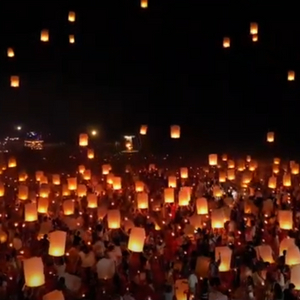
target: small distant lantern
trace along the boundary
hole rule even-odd
[[[223,48],[230,48],[230,38],[228,37],[224,37],[223,40]]]
[[[135,184],[135,191],[138,192],[143,192],[144,190],[144,183],[141,181],[136,181]]]
[[[204,215],[208,214],[208,203],[206,198],[202,197],[203,198],[198,198],[196,202],[197,214],[200,215]]]
[[[9,158],[8,163],[8,168],[15,168],[17,166],[17,162],[15,158],[14,157],[10,157],[12,158]]]
[[[171,138],[174,139],[179,139],[180,137],[181,131],[180,126],[176,125],[172,125],[171,128]]]
[[[38,213],[40,213],[44,214],[48,212],[49,200],[46,198],[41,198],[41,196],[38,200],[38,210],[37,208]]]
[[[70,11],[68,15],[68,21],[71,22],[75,22],[76,18],[76,15],[74,11]]]
[[[252,42],[257,42],[258,40],[258,35],[257,34],[253,34],[252,37]]]
[[[88,146],[88,135],[84,133],[82,134],[80,134],[79,137],[79,146],[84,147]]]
[[[105,164],[103,165],[102,166],[102,175],[108,175],[111,170],[111,166],[109,164]]]
[[[167,203],[174,203],[174,188],[165,188],[164,191],[164,202]]]
[[[189,204],[190,198],[188,193],[187,190],[180,190],[178,194],[178,202],[179,206],[188,206]]]
[[[275,139],[275,133],[273,132],[268,132],[267,135],[267,142],[269,143],[273,143]]]
[[[258,23],[253,22],[251,23],[250,24],[250,34],[253,35],[257,35],[258,33]]]
[[[118,210],[108,210],[107,215],[107,220],[109,229],[119,229],[121,224],[121,218],[120,211]]]
[[[97,195],[93,194],[88,194],[87,199],[88,204],[88,208],[97,208],[98,206],[98,200]]]
[[[95,155],[94,154],[94,150],[92,149],[88,149],[87,155],[88,159],[94,159]]]
[[[60,185],[61,183],[60,179],[60,175],[58,174],[53,174],[52,177],[52,183],[55,185]]]
[[[271,189],[276,189],[277,185],[277,178],[275,176],[271,176],[269,179],[268,183],[268,187]]]
[[[148,126],[146,125],[141,125],[140,130],[140,134],[142,135],[146,135],[147,134]]]
[[[25,222],[32,222],[37,221],[38,216],[37,213],[37,208],[35,203],[29,203],[25,205]]]
[[[116,190],[121,190],[122,188],[122,178],[120,177],[113,177],[113,189]]]
[[[145,9],[148,8],[148,0],[141,0],[140,4],[141,8]]]
[[[142,192],[137,194],[137,205],[138,209],[148,209],[149,205],[148,198],[148,194],[144,192]]]
[[[218,164],[218,155],[216,154],[210,154],[209,157],[209,165],[212,166],[217,166]]]
[[[11,76],[10,79],[10,83],[11,87],[19,87],[20,83],[20,81],[19,76]]]
[[[68,188],[70,191],[74,191],[77,190],[77,179],[76,177],[72,177],[67,179],[68,184]]]
[[[180,171],[180,177],[183,179],[187,179],[188,177],[188,168],[184,167],[185,168],[181,168]]]
[[[131,229],[131,230],[128,243],[128,248],[130,251],[139,253],[143,252],[144,246],[144,244],[146,236],[144,228],[136,227],[135,227]]]
[[[28,198],[29,193],[28,186],[24,185],[20,185],[19,187],[18,194],[18,198],[21,200],[27,200]]]
[[[168,187],[171,188],[176,188],[177,186],[177,181],[176,176],[169,176],[168,179]]]
[[[74,44],[75,42],[75,35],[71,34],[70,36],[69,34],[69,42],[70,44]]]
[[[15,55],[13,48],[8,48],[7,51],[7,56],[10,58],[14,57]]]
[[[65,200],[63,203],[63,209],[64,215],[69,216],[74,214],[74,210],[75,206],[73,200]]]
[[[43,29],[41,32],[41,36],[40,38],[42,42],[48,42],[49,40],[49,30],[47,29]]]
[[[290,70],[289,72],[288,70],[287,80],[290,81],[294,81],[295,79],[295,71]]]

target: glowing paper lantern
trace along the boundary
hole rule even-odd
[[[176,280],[175,285],[175,296],[177,300],[187,300],[187,292],[189,289],[188,285],[188,281],[187,280],[179,279],[180,280]]]
[[[10,83],[11,87],[19,87],[20,83],[20,81],[19,76],[13,75],[15,76],[11,76],[10,79]]]
[[[273,163],[276,165],[280,165],[280,158],[274,158]]]
[[[77,190],[77,178],[73,177],[67,179],[68,184],[68,188],[70,191],[74,191]]]
[[[148,209],[149,205],[148,198],[148,194],[144,192],[142,192],[137,194],[137,205],[138,209]]]
[[[271,247],[269,246],[271,245],[262,245],[257,247],[256,246],[256,250],[258,258],[261,258],[264,262],[273,263],[274,261],[273,256],[273,252]]]
[[[83,197],[87,195],[87,189],[86,185],[82,184],[79,184],[77,188],[77,194],[79,197]]]
[[[115,177],[113,173],[110,173],[108,174],[106,179],[107,183],[112,185],[114,180],[114,176]]]
[[[122,178],[120,177],[113,177],[113,189],[116,190],[120,190],[122,187]]]
[[[178,194],[178,202],[179,206],[188,206],[189,204],[190,199],[187,191],[185,190],[180,190]]]
[[[168,187],[171,188],[176,188],[177,186],[177,181],[176,176],[169,176],[168,179]]]
[[[70,11],[68,15],[68,21],[71,22],[75,22],[76,18],[76,15],[74,11]]]
[[[108,210],[107,215],[107,220],[109,229],[119,229],[121,224],[121,218],[120,211],[118,210]]]
[[[140,134],[142,135],[146,135],[147,134],[148,126],[146,125],[141,125],[140,130]]]
[[[234,169],[235,167],[235,162],[232,160],[228,160],[227,165],[229,170],[230,169]]]
[[[299,164],[295,163],[291,168],[291,173],[294,175],[298,175],[299,173]]]
[[[44,214],[48,212],[49,200],[46,198],[41,198],[41,196],[38,200],[38,210],[37,208],[38,213],[42,213]]]
[[[8,168],[15,168],[17,166],[17,162],[15,158],[14,157],[10,157],[8,161]]]
[[[200,215],[204,215],[208,214],[208,206],[207,199],[203,197],[202,198],[198,198],[196,202],[197,214]]]
[[[227,154],[223,154],[222,157],[222,161],[226,162],[228,159],[228,158]]]
[[[67,235],[65,231],[54,231],[49,234],[49,241],[50,241],[48,253],[50,256],[59,257],[64,256],[65,252],[66,240]]]
[[[18,198],[21,200],[27,200],[28,198],[29,191],[27,186],[25,185],[20,185],[18,189]]]
[[[223,40],[223,48],[229,48],[230,46],[230,38],[228,37],[224,37]]]
[[[44,285],[45,283],[44,266],[41,258],[39,257],[31,257],[33,258],[26,259],[23,261],[23,265],[25,281],[25,285],[28,287],[38,287]]]
[[[250,34],[253,35],[257,35],[258,33],[258,24],[254,22],[250,23]]]
[[[185,168],[181,168],[180,171],[180,175],[182,179],[187,179],[188,177],[188,168],[184,167]]]
[[[226,173],[222,171],[219,171],[219,182],[222,183],[226,182]]]
[[[87,155],[88,159],[94,159],[95,155],[94,157],[94,150],[92,149],[88,149]]]
[[[61,292],[63,291],[55,290],[53,291],[52,291],[43,296],[43,299],[41,300],[65,300],[64,294]]]
[[[63,203],[63,209],[64,215],[69,216],[69,215],[73,215],[74,213],[75,206],[73,200],[65,200]]]
[[[88,146],[88,135],[84,133],[83,133],[79,135],[79,146],[84,147]]]
[[[290,283],[294,284],[296,290],[300,290],[300,264],[296,265],[291,268],[291,276]]]
[[[75,42],[75,35],[71,34],[70,36],[69,34],[69,42],[70,44],[74,44]]]
[[[222,197],[223,193],[222,189],[218,186],[216,184],[213,188],[213,195],[215,198],[219,198]]]
[[[211,213],[211,225],[213,229],[219,229],[224,228],[225,218],[224,211],[221,209],[213,209]]]
[[[38,216],[37,212],[37,208],[35,203],[27,203],[29,204],[25,204],[25,222],[30,222],[37,221]]]
[[[288,211],[280,210],[278,212],[278,220],[280,228],[286,230],[292,230],[293,228],[293,215],[292,211]]]
[[[290,187],[291,185],[291,175],[287,173],[283,175],[283,185],[286,187]]]
[[[228,180],[233,181],[231,180],[235,180],[235,170],[234,169],[230,169],[228,170],[227,171],[227,176]]]
[[[141,8],[145,9],[148,8],[148,0],[139,0],[141,1],[140,4]]]
[[[48,42],[49,40],[49,30],[45,29],[44,28],[41,32],[40,40],[43,42]]]
[[[5,187],[3,182],[0,182],[0,197],[3,197],[5,194]]]
[[[280,242],[279,253],[281,256],[283,253],[283,251],[286,251],[291,247],[295,246],[295,239],[293,238],[286,237],[288,238],[285,238]]]
[[[7,56],[10,58],[14,57],[15,55],[13,48],[8,48],[7,51]]]
[[[86,170],[88,169],[84,170],[83,175],[83,179],[86,180],[90,180],[92,175],[91,174],[91,170]]]
[[[299,248],[295,245],[292,246],[287,249],[285,264],[289,266],[293,266],[299,264],[300,264],[300,253]]]
[[[230,270],[231,269],[231,265],[232,251],[229,247],[225,246],[221,246],[223,247],[216,247],[215,250],[215,256],[217,260],[220,254],[221,259],[221,263],[219,267],[219,271],[222,272],[226,272]]]
[[[275,165],[277,164],[273,165],[273,166],[272,170],[274,174],[278,174],[280,172],[279,165]]]
[[[268,132],[267,135],[267,142],[269,143],[273,143],[275,139],[275,133],[273,132]]]
[[[88,194],[87,198],[88,204],[88,208],[97,208],[98,206],[98,200],[97,195],[93,194]]]
[[[180,137],[181,132],[180,127],[181,126],[176,125],[172,125],[170,129],[171,138],[174,139],[179,139]]]
[[[35,176],[37,182],[40,182],[41,178],[44,176],[44,172],[42,171],[36,171]]]
[[[268,183],[268,187],[272,189],[276,189],[277,185],[277,178],[275,176],[271,176],[269,179]]]
[[[209,157],[209,165],[212,166],[217,166],[218,162],[218,155],[216,154],[210,154]]]
[[[25,182],[26,181],[28,176],[27,175],[25,172],[20,172],[19,175],[19,182]]]
[[[174,203],[174,189],[172,188],[165,188],[164,191],[164,202],[167,203]]]
[[[70,190],[68,189],[68,185],[67,184],[63,184],[62,187],[62,195],[65,197],[70,195]]]
[[[135,184],[135,191],[138,192],[143,192],[144,190],[144,183],[141,181],[136,181]]]
[[[108,175],[111,170],[111,166],[109,164],[106,164],[102,165],[102,174],[104,175]]]
[[[256,34],[252,35],[252,40],[253,42],[257,42],[258,40],[258,36],[259,35]]]
[[[136,227],[132,228],[130,233],[128,245],[128,248],[130,251],[139,253],[143,252],[144,244],[144,243],[146,236],[144,228],[143,228]]]
[[[289,72],[288,70],[287,80],[290,81],[294,81],[295,79],[295,71],[290,70]]]
[[[44,198],[48,198],[50,193],[50,189],[48,185],[47,184],[43,184],[40,186],[39,193],[40,197]]]

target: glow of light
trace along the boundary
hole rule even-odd
[[[92,136],[96,136],[97,135],[97,131],[96,130],[92,130],[91,133]]]

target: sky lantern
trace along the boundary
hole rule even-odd
[[[76,18],[76,13],[73,11],[69,11],[68,17],[68,21],[71,22],[75,22]]]
[[[280,210],[278,212],[278,220],[280,228],[284,230],[292,230],[293,228],[293,213],[292,211]]]
[[[216,154],[210,154],[209,157],[209,165],[212,166],[217,166],[218,162],[218,155]]]
[[[291,173],[294,175],[298,175],[299,173],[299,164],[295,163],[295,165],[294,163],[292,167],[291,165]]]
[[[145,239],[146,237],[145,228],[135,227],[133,228],[132,228],[129,236],[128,247],[129,250],[133,252],[139,253],[143,252]]]
[[[39,196],[42,198],[48,198],[50,193],[50,189],[48,185],[44,184],[43,183],[40,187],[39,192]]]
[[[97,208],[98,206],[98,199],[96,194],[94,194],[90,193],[89,195],[88,193],[87,200],[88,204],[88,208]]]
[[[196,200],[196,204],[197,214],[200,215],[204,215],[208,214],[208,203],[206,198],[202,197],[203,198],[199,198]]]
[[[79,165],[78,168],[78,172],[81,174],[83,174],[85,170],[85,166],[83,165]]]
[[[16,158],[12,157],[10,157],[8,161],[8,168],[14,168],[18,165],[17,164]]]
[[[65,231],[54,231],[49,234],[49,241],[50,241],[48,253],[51,256],[56,257],[60,257],[64,256],[65,252],[66,240],[67,235]]]
[[[211,213],[211,225],[213,229],[223,229],[224,227],[224,222],[225,218],[224,211],[221,209],[213,209]]]
[[[295,246],[295,240],[294,238],[286,237],[287,238],[283,238],[283,239],[280,243],[279,255],[282,255],[284,250],[285,251],[286,251],[291,247]]]
[[[114,174],[112,173],[108,173],[110,174],[107,174],[106,180],[108,184],[112,185],[113,183],[114,178]]]
[[[8,237],[8,235],[4,230],[3,232],[2,225],[0,225],[0,244],[2,244],[6,242]]]
[[[37,182],[40,182],[42,177],[44,176],[44,172],[42,171],[36,171],[35,173],[35,177]]]
[[[269,143],[273,143],[275,139],[275,133],[273,132],[268,132],[267,135],[267,142]]]
[[[142,135],[146,135],[147,134],[148,126],[146,125],[141,125],[140,130],[140,134]]]
[[[188,193],[187,190],[180,190],[178,194],[178,202],[179,206],[188,206],[189,204],[190,198]]]
[[[113,189],[116,190],[121,190],[122,188],[122,178],[120,177],[115,177],[117,176],[113,177],[113,184],[112,182],[113,186]]]
[[[184,167],[180,169],[180,177],[183,179],[187,179],[188,177],[188,168]]]
[[[289,81],[294,81],[295,79],[295,71],[290,70],[289,72],[288,70],[287,79]]]
[[[46,198],[41,198],[41,196],[38,200],[38,207],[37,209],[38,213],[42,213],[44,214],[48,212],[49,200]]]
[[[10,79],[10,83],[11,87],[19,87],[20,83],[20,81],[19,76],[13,75],[15,76],[11,76]]]
[[[13,48],[8,48],[7,51],[7,56],[10,58],[14,57],[15,55]]]
[[[222,183],[226,182],[226,173],[223,171],[219,171],[219,182]]]
[[[74,191],[77,190],[77,178],[75,177],[71,177],[67,179],[68,187],[68,188],[70,191]]]
[[[25,285],[28,287],[38,287],[44,285],[45,283],[44,266],[41,257],[34,257],[27,259],[23,260],[23,265],[25,281]]]
[[[70,195],[70,190],[68,189],[68,185],[67,184],[63,184],[62,187],[62,196],[64,196],[65,197]]]
[[[138,192],[143,192],[144,190],[144,183],[141,181],[136,181],[135,184],[135,191]]]
[[[222,161],[225,162],[228,160],[228,155],[226,154],[222,154]]]
[[[289,266],[292,266],[300,264],[300,251],[298,247],[299,246],[293,245],[287,249],[286,258],[285,264]]]
[[[69,199],[70,200],[65,200],[62,205],[63,207],[63,209],[64,215],[69,216],[74,214],[75,205],[74,204],[73,200]]]
[[[148,8],[148,0],[140,0],[140,4],[141,8],[145,9]]]
[[[233,160],[228,160],[227,165],[228,169],[234,169],[235,167],[235,161]]]
[[[49,40],[49,30],[47,29],[43,29],[41,32],[40,40],[43,42],[48,42]]]
[[[25,182],[26,181],[28,177],[26,173],[26,172],[23,171],[19,173],[19,182]]]
[[[18,189],[18,198],[21,200],[26,200],[28,199],[29,189],[28,191],[28,186],[24,185],[20,185]]]
[[[75,35],[71,34],[69,36],[69,42],[70,44],[74,44],[75,42]]]
[[[291,269],[291,275],[290,282],[294,284],[295,288],[295,290],[299,291],[300,289],[300,264],[297,265],[296,265],[292,268]]]
[[[109,164],[105,164],[103,165],[102,166],[102,175],[108,175],[111,170],[111,166]]]
[[[149,205],[148,198],[148,194],[144,192],[141,192],[137,194],[137,205],[138,209],[148,209]]]
[[[173,139],[178,139],[180,138],[181,130],[179,125],[172,125],[170,128],[170,132],[172,140]]]
[[[37,221],[38,217],[36,203],[28,203],[26,204],[25,205],[25,222],[32,222]]]
[[[77,188],[77,193],[78,197],[85,197],[87,194],[87,188],[85,184],[79,184]]]
[[[257,42],[258,40],[258,35],[257,34],[253,34],[252,36],[252,40],[253,42]]]
[[[85,169],[83,173],[82,176],[83,174],[83,179],[88,181],[89,180],[91,179],[92,173],[91,175],[91,170],[86,169],[86,171]]]
[[[213,195],[215,198],[219,198],[222,197],[223,193],[223,192],[220,186],[216,185],[214,186],[213,187]]]
[[[164,202],[167,203],[174,203],[174,188],[165,188],[164,191]]]
[[[223,48],[230,48],[230,38],[228,37],[224,37],[223,40]]]
[[[60,185],[61,183],[60,179],[60,175],[58,174],[53,174],[52,177],[52,183],[55,185]]]
[[[220,246],[222,247],[216,247],[215,250],[215,256],[217,261],[220,255],[221,261],[221,263],[219,267],[219,271],[222,272],[226,272],[230,271],[231,267],[231,263],[232,251],[229,247],[225,246]]]
[[[250,34],[253,35],[257,35],[258,33],[258,23],[254,22],[250,23]]]
[[[276,165],[280,165],[280,158],[274,158],[273,163]]]
[[[107,215],[107,220],[109,229],[119,229],[121,224],[121,218],[120,211],[116,209],[112,210],[108,210]]]
[[[0,182],[0,197],[3,197],[5,194],[5,186],[3,182]]]
[[[169,176],[168,179],[168,187],[171,188],[176,188],[177,186],[177,181],[176,176]]]
[[[228,169],[227,172],[227,179],[231,181],[235,180],[235,170],[233,169]]]
[[[94,154],[94,150],[92,149],[88,149],[87,154],[87,158],[90,159],[94,159],[95,155]]]
[[[83,133],[79,135],[79,146],[84,147],[88,146],[88,134]]]
[[[189,289],[187,280],[181,279],[177,279],[175,283],[175,296],[177,300],[185,300],[187,299],[187,295],[186,291]]]
[[[276,189],[277,185],[277,178],[275,176],[271,176],[269,179],[268,183],[268,187],[271,189]]]
[[[44,295],[42,300],[65,300],[64,294],[61,292],[63,291],[55,290],[53,291],[52,291]]]
[[[273,251],[270,245],[261,245],[257,247],[256,246],[257,256],[259,257],[265,262],[271,263],[270,264],[274,262],[273,253]]]
[[[287,173],[283,175],[283,181],[282,179],[283,183],[283,186],[288,187],[292,186],[291,185],[291,175],[288,173]]]

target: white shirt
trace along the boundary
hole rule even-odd
[[[195,274],[191,274],[188,278],[188,284],[189,288],[191,291],[195,291],[196,286],[198,282],[198,279],[196,275]]]

